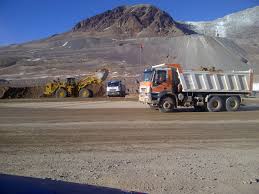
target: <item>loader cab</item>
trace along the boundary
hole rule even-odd
[[[75,78],[67,78],[66,81],[67,85],[75,86],[76,85],[76,81]]]
[[[67,95],[68,96],[73,96],[75,94],[76,90],[76,82],[75,78],[67,78],[66,81],[66,83],[64,87],[66,89]]]

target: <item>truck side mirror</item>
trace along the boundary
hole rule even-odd
[[[159,85],[160,84],[159,80],[156,80],[154,81],[155,85]]]

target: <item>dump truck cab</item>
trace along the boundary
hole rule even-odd
[[[140,84],[139,91],[139,101],[148,104],[152,106],[157,106],[159,98],[163,95],[167,94],[171,94],[172,95],[176,92],[179,82],[178,76],[176,71],[181,70],[181,66],[178,64],[160,64],[162,65],[151,66],[153,67],[149,69],[145,69],[144,73],[143,80]]]

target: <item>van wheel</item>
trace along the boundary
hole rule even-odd
[[[163,99],[162,100],[159,106],[159,111],[165,113],[172,112],[174,109],[175,104],[173,99],[169,97],[167,97]]]
[[[239,98],[235,96],[230,96],[232,97],[228,97],[226,100],[225,106],[226,110],[230,112],[237,111],[239,109],[240,105],[240,100]]]
[[[211,98],[210,98],[207,104],[207,108],[209,112],[217,112],[221,111],[223,107],[223,103],[221,98],[219,96],[215,96]]]

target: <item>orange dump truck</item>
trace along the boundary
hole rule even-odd
[[[151,68],[144,71],[144,80],[140,83],[139,92],[139,101],[146,104],[149,104],[151,108],[159,109],[162,112],[170,112],[179,107],[188,107],[193,106],[196,111],[204,111],[217,112],[225,110],[228,111],[235,111],[239,109],[243,96],[251,95],[253,83],[253,70],[243,71],[231,71],[227,72],[213,71],[203,71],[183,70],[179,64],[162,64],[153,66]]]

